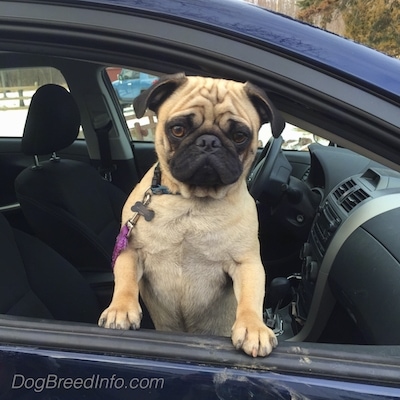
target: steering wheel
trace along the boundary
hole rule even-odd
[[[248,181],[248,188],[250,193],[254,199],[262,202],[266,202],[270,204],[276,204],[282,196],[282,186],[288,183],[292,169],[291,165],[281,151],[283,140],[281,136],[277,138],[271,138],[264,148],[255,167],[249,176]]]

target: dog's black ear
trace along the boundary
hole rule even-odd
[[[159,107],[167,97],[169,97],[174,90],[185,82],[187,78],[184,73],[178,73],[176,74],[163,76],[149,88],[143,92],[137,97],[134,99],[133,104],[135,111],[136,116],[140,118],[143,116],[147,108],[157,113]]]
[[[261,124],[269,122],[271,123],[271,128],[272,134],[275,138],[279,137],[283,130],[285,126],[285,121],[283,117],[266,94],[262,89],[248,82],[247,81],[244,88],[247,94],[260,115]]]

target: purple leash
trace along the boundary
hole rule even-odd
[[[130,235],[133,228],[136,224],[140,216],[144,217],[146,221],[151,221],[154,217],[154,211],[147,208],[153,194],[155,195],[168,194],[172,194],[166,186],[161,185],[161,173],[159,163],[155,168],[151,187],[147,189],[141,202],[137,202],[130,208],[134,213],[132,217],[122,226],[116,240],[112,256],[112,269],[114,267],[116,260],[121,253],[123,251],[127,248]]]
[[[130,233],[130,228],[129,228],[127,223],[122,226],[122,227],[116,239],[115,245],[113,250],[112,259],[112,268],[114,268],[115,262],[118,257],[123,250],[125,250],[128,244],[128,240]]]

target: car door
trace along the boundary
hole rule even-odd
[[[80,327],[74,324],[47,324],[30,321],[18,321],[10,317],[0,331],[0,338],[4,344],[0,348],[0,363],[9,367],[2,372],[0,390],[10,398],[41,398],[45,395],[60,399],[124,399],[133,397],[139,399],[255,399],[300,399],[323,400],[344,398],[353,400],[372,399],[400,399],[400,390],[396,384],[399,368],[396,362],[388,362],[387,357],[394,360],[400,356],[394,349],[371,347],[367,356],[358,346],[342,348],[332,345],[305,343],[300,345],[282,342],[267,359],[253,359],[232,350],[230,340],[216,337],[178,335],[174,333],[141,331],[124,333],[116,338],[114,332],[94,327]],[[20,342],[30,346],[18,346]]]
[[[310,126],[343,144],[354,143],[353,148],[363,147],[394,163],[398,157],[393,149],[398,145],[397,96],[385,97],[388,89],[376,90],[373,84],[364,86],[362,78],[352,85],[350,72],[340,72],[340,61],[345,55],[355,57],[345,68],[362,67],[357,58],[371,60],[373,55],[353,44],[344,44],[339,38],[327,39],[327,34],[301,24],[294,31],[290,20],[271,13],[258,14],[255,7],[249,5],[245,14],[239,2],[190,2],[191,8],[179,1],[153,2],[91,2],[59,2],[55,3],[5,2],[0,3],[1,29],[7,41],[0,46],[8,50],[12,38],[15,51],[45,53],[74,62],[84,59],[90,64],[121,65],[149,71],[173,72],[184,69],[186,73],[221,76],[239,80],[248,79],[271,91],[271,97],[294,125],[306,127]],[[313,398],[382,399],[399,398],[399,365],[400,353],[398,345],[360,345],[282,340],[277,349],[266,359],[253,359],[233,349],[230,339],[143,330],[137,332],[104,330],[97,326],[0,315],[1,392],[10,398],[54,396],[61,398],[129,398],[133,396],[139,398]],[[140,163],[143,169],[154,161],[153,144],[145,142]],[[307,153],[295,152],[291,161],[299,166],[299,177],[307,170]],[[106,98],[116,124],[121,113],[111,106]],[[86,95],[85,79],[74,81]],[[134,145],[140,150],[143,140]],[[374,67],[365,62],[369,71]]]

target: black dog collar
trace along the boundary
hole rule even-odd
[[[167,186],[161,185],[161,171],[159,163],[158,162],[155,168],[151,186],[150,189],[152,193],[153,194],[157,195],[164,194],[173,194],[169,189]]]
[[[133,228],[142,215],[146,221],[151,221],[154,217],[154,211],[148,208],[152,195],[172,194],[168,187],[161,185],[161,171],[158,163],[156,164],[151,186],[147,189],[141,202],[137,201],[131,208],[133,215],[122,227],[118,236],[117,236],[112,258],[112,266],[113,268],[117,258],[120,254],[127,246],[129,237]]]

